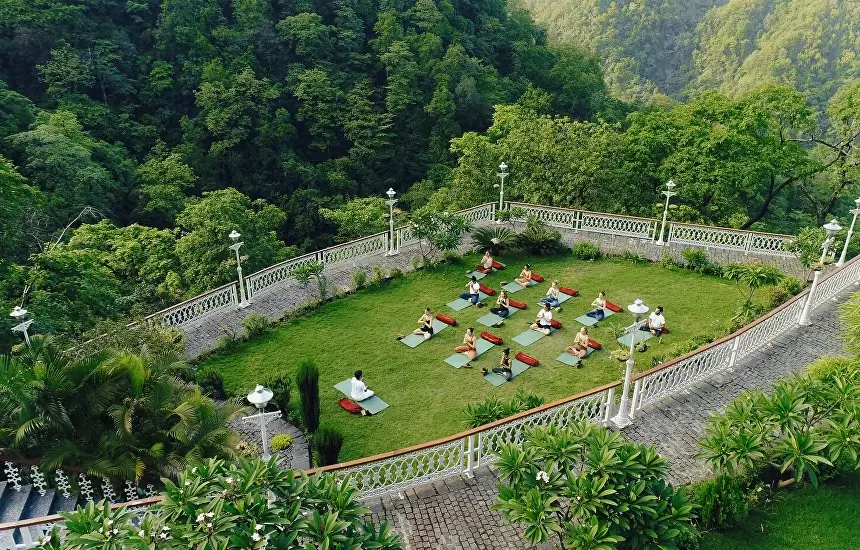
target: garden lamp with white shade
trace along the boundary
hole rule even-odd
[[[627,426],[631,423],[630,414],[631,403],[630,392],[630,387],[634,362],[633,356],[636,339],[641,323],[641,318],[650,310],[641,299],[636,299],[633,304],[628,305],[627,308],[634,316],[634,323],[625,329],[631,336],[631,340],[628,358],[627,357],[624,381],[621,400],[618,414],[611,419],[614,425],[619,428],[623,428]]]
[[[822,245],[822,253],[820,259],[818,268],[815,269],[812,283],[800,316],[798,320],[798,325],[807,326],[811,324],[810,317],[811,309],[819,283],[825,260],[829,252],[830,245],[833,243],[836,233],[843,228],[833,219],[822,227],[826,232],[827,236]]]
[[[258,413],[254,415],[242,418],[245,421],[258,422],[261,431],[262,443],[262,459],[267,461],[271,458],[268,445],[268,437],[266,425],[270,420],[281,417],[282,411],[264,412],[267,405],[274,395],[271,389],[266,388],[261,385],[257,385],[246,397],[249,403],[258,409]]]
[[[855,199],[855,208],[849,211],[853,216],[852,221],[848,230],[840,257],[836,264],[837,267],[841,267],[845,263],[848,247],[853,234],[853,232],[857,218],[860,213],[860,198]]]
[[[386,194],[389,197],[386,203],[389,207],[389,249],[386,255],[391,256],[398,254],[397,248],[395,245],[394,220],[394,214],[393,210],[394,206],[397,202],[395,198],[396,192],[390,187]]]
[[[15,306],[9,315],[19,324],[11,328],[12,332],[22,332],[28,348],[30,345],[30,341],[28,331],[28,329],[35,320],[32,318],[27,320],[26,317],[29,311],[19,306]]]
[[[504,184],[505,178],[509,175],[507,171],[508,167],[504,161],[499,166],[499,173],[496,174],[500,179],[500,184],[495,184],[493,188],[499,188],[499,205],[498,210],[500,211],[504,210]],[[501,223],[501,220],[497,220],[497,222]]]
[[[664,245],[664,235],[666,223],[667,223],[668,209],[670,198],[679,194],[672,190],[677,186],[671,179],[666,184],[667,189],[660,192],[666,196],[666,198],[661,228],[658,240],[655,244],[660,245]]]
[[[234,229],[229,235],[229,238],[233,241],[233,245],[229,246],[229,249],[234,250],[236,255],[238,279],[239,279],[240,299],[239,308],[245,308],[249,306],[249,302],[247,301],[246,296],[240,255],[239,250],[243,245],[244,243],[239,241],[241,234]]]

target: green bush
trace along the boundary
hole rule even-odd
[[[467,405],[465,412],[466,418],[465,422],[469,428],[475,428],[495,421],[539,406],[544,404],[544,398],[531,394],[527,394],[520,388],[509,402],[503,402],[494,395],[489,396],[480,402]]]
[[[258,337],[267,332],[273,327],[273,322],[265,315],[256,313],[252,313],[243,319],[243,325],[245,329],[247,339],[252,339]]]
[[[338,463],[339,454],[342,447],[344,438],[341,432],[331,427],[323,426],[314,434],[313,441],[319,466],[326,466]]]
[[[562,242],[560,232],[548,227],[536,217],[531,217],[528,221],[526,229],[517,235],[516,246],[524,252],[531,255],[544,256],[556,255],[568,250],[566,245]]]
[[[389,277],[392,279],[403,277],[403,273],[400,269],[396,268],[391,268],[389,272]]]
[[[673,259],[671,255],[668,251],[664,251],[661,256],[660,259],[655,262],[656,265],[667,269],[672,269],[678,267],[678,263]]]
[[[288,434],[280,434],[272,437],[270,444],[270,448],[274,451],[279,451],[288,449],[292,445],[293,441],[292,437]]]
[[[572,248],[572,255],[576,258],[582,260],[597,260],[601,258],[602,254],[598,246],[589,242],[580,241],[574,244]]]
[[[380,286],[384,284],[387,276],[386,268],[381,265],[373,265],[373,276],[371,282],[373,285]]]
[[[442,255],[443,259],[446,263],[453,264],[459,264],[462,259],[462,255],[455,249],[447,250],[443,251]]]
[[[705,250],[699,249],[686,248],[682,252],[682,256],[684,259],[684,268],[701,273],[703,273],[710,270],[712,265]]]
[[[629,250],[624,250],[620,257],[622,260],[631,262],[635,264],[642,264],[649,263],[649,259],[646,257]]]
[[[731,527],[747,516],[749,512],[749,504],[741,482],[737,477],[726,475],[721,475],[715,478],[704,481],[695,486],[694,501],[700,507],[698,511],[700,527],[708,529],[716,528],[721,529]]]
[[[814,379],[822,381],[829,381],[838,376],[850,375],[857,371],[856,366],[856,360],[850,358],[834,356],[823,356],[807,366],[805,370],[808,376]]]
[[[320,413],[319,402],[319,374],[318,367],[312,362],[308,361],[304,361],[299,367],[296,377],[296,383],[301,396],[302,416],[302,424],[308,432],[315,432],[319,426]]]
[[[243,440],[237,443],[236,448],[236,453],[240,459],[255,459],[260,457],[259,452],[257,447],[253,444]]]
[[[282,411],[286,414],[289,409],[292,387],[292,382],[288,376],[284,375],[273,375],[265,380],[263,385],[271,390],[273,394],[272,402]]]
[[[352,274],[352,279],[355,290],[359,290],[365,286],[367,279],[367,274],[364,269],[356,268]]]
[[[224,389],[223,377],[214,367],[203,367],[196,373],[196,383],[200,388],[202,393],[206,394],[214,399],[223,400],[228,397]]]

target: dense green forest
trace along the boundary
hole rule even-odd
[[[732,1],[715,8],[713,1],[603,2],[580,0],[531,0],[524,6],[503,0],[5,0],[0,7],[0,304],[6,311],[21,302],[36,315],[36,330],[74,338],[99,329],[98,322],[139,317],[234,279],[236,268],[226,235],[234,228],[243,234],[243,268],[247,274],[289,257],[386,228],[383,192],[392,186],[398,193],[401,220],[422,210],[448,210],[494,199],[495,168],[503,160],[512,168],[506,196],[546,204],[642,215],[659,215],[662,187],[669,178],[679,185],[671,216],[679,220],[790,233],[846,211],[859,190],[860,82],[856,75],[857,2]],[[0,315],[0,350],[12,345],[11,318]],[[795,28],[788,23],[801,15],[812,24]]]
[[[229,280],[232,269],[225,235],[236,226],[246,237],[247,273],[297,253],[330,245],[338,232],[337,224],[322,215],[354,197],[379,196],[390,187],[402,193],[419,181],[418,201],[448,181],[454,160],[448,141],[466,131],[483,131],[491,124],[493,107],[539,91],[550,96],[553,112],[579,118],[622,119],[625,107],[606,96],[598,59],[571,48],[548,48],[545,35],[523,10],[509,12],[504,0],[136,0],[9,0],[0,4],[0,210],[3,219],[0,251],[0,295],[9,307],[30,283],[29,302],[43,330],[81,332],[96,319],[122,312],[142,314]]]
[[[603,0],[519,0],[534,16],[539,23],[546,25],[553,40],[583,46],[601,55],[609,88],[621,97],[646,101],[663,100],[665,96],[684,99],[714,88],[733,95],[749,92],[766,83],[789,85],[798,89],[817,107],[822,108],[841,86],[860,76],[860,2],[853,0],[624,0],[611,2]]]

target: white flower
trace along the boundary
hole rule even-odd
[[[197,467],[193,467],[192,469],[192,473],[196,473],[197,471]]]
[[[105,523],[106,523],[107,526],[111,526],[113,524],[113,520],[109,519],[107,519]]]
[[[762,488],[764,487],[760,486],[756,489],[756,492],[760,492],[764,489]]]
[[[543,481],[544,483],[548,483],[549,481],[549,477],[547,473],[543,471],[539,471],[536,477],[537,482],[538,481]]]
[[[256,532],[255,531],[252,535],[252,540],[256,542],[261,540],[261,536]]]
[[[116,528],[115,527],[112,531],[112,532],[114,535],[118,534],[118,529]]]
[[[186,481],[184,485],[186,486],[190,486],[191,482],[190,484],[190,481]]]
[[[163,526],[162,529],[162,531],[168,531],[171,529],[167,526]]]
[[[197,516],[196,521],[199,523],[203,522],[205,519],[205,514],[203,513],[201,513]]]
[[[145,532],[144,530],[140,530],[138,534],[139,537],[145,537]]]
[[[208,529],[212,529],[213,525],[211,522],[209,523],[207,523],[206,526]]]
[[[257,524],[256,526],[255,524],[254,530],[257,531],[261,530],[263,527],[263,525],[261,524]]]
[[[229,484],[232,484],[234,480],[233,479],[232,477],[228,477],[224,480]]]
[[[159,536],[163,540],[168,538],[169,535],[166,533],[162,532]]]
[[[99,528],[98,531],[98,533],[102,533],[104,532],[103,528]]]
[[[214,513],[213,512],[209,512],[204,515],[208,518],[210,518],[214,517]]]

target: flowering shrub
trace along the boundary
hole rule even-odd
[[[502,481],[499,487],[499,501],[493,508],[502,512],[510,522],[525,524],[524,536],[532,546],[547,542],[550,537],[556,537],[562,548],[610,549],[615,548],[678,548],[695,540],[698,535],[690,521],[695,517],[683,493],[665,482],[667,466],[652,447],[626,442],[621,436],[587,421],[581,421],[564,430],[555,426],[534,428],[528,432],[522,447],[507,445],[500,450],[497,463]]]
[[[296,550],[306,548],[372,548],[382,550],[402,549],[403,544],[384,522],[377,530],[364,516],[370,512],[354,497],[354,489],[330,475],[310,477],[279,468],[275,462],[249,461],[228,464],[222,461],[212,460],[206,463],[186,470],[175,483],[166,479],[162,502],[140,516],[124,508],[111,511],[108,502],[90,504],[71,513],[65,513],[64,530],[52,532],[41,546],[57,550],[175,550],[192,548],[228,550]]]

